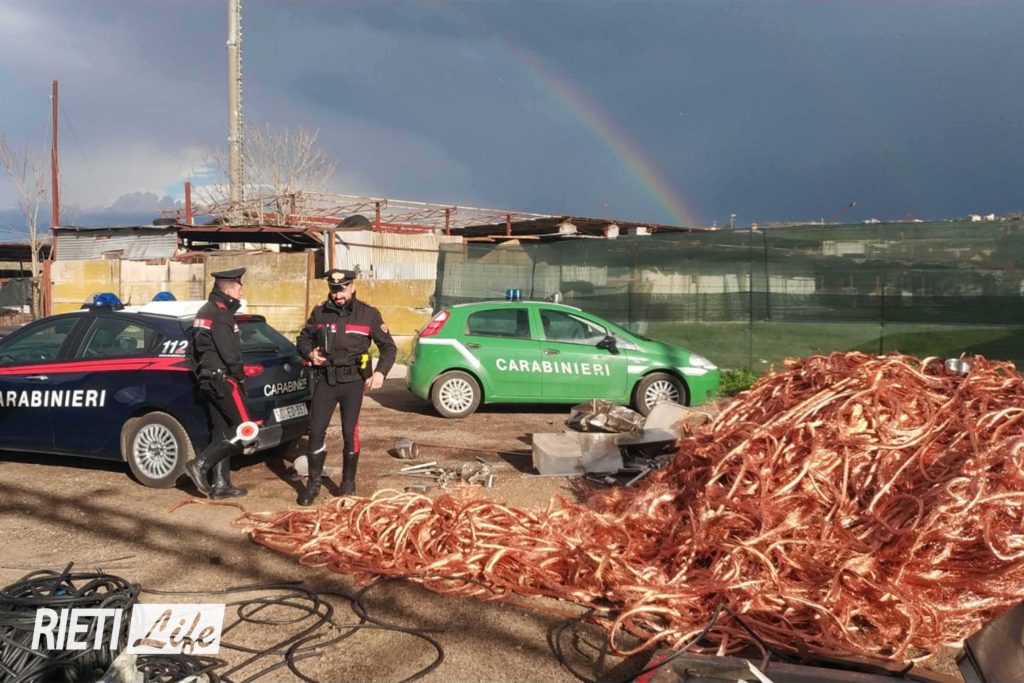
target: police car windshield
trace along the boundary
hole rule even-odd
[[[244,353],[277,352],[295,353],[295,347],[290,341],[274,329],[265,320],[251,319],[247,320],[243,319],[238,321],[241,340],[241,349]]]

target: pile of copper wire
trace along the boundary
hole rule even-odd
[[[432,590],[499,600],[512,595],[549,596],[596,608],[595,619],[608,627],[613,651],[626,655],[654,647],[680,647],[703,629],[718,605],[729,607],[766,644],[789,651],[914,659],[961,640],[1024,596],[1024,385],[1014,365],[973,357],[967,374],[948,371],[941,359],[836,353],[788,361],[784,371],[766,376],[732,402],[714,422],[681,439],[674,462],[635,486],[598,492],[579,504],[558,498],[543,510],[518,509],[458,492],[437,498],[383,491],[372,498],[333,498],[317,510],[245,515],[240,521],[258,544],[300,557],[300,562],[362,577],[411,576]],[[753,643],[739,622],[723,617],[710,633],[722,653]]]

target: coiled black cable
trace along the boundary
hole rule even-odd
[[[114,608],[129,609],[137,600],[139,586],[118,577],[102,573],[72,572],[70,563],[63,571],[44,570],[31,573],[0,591],[0,679],[14,683],[33,683],[37,681],[72,683],[97,680],[111,664],[114,655],[109,648],[78,650],[33,650],[31,646],[37,609]],[[95,642],[99,619],[81,621],[88,628],[81,640],[87,643]],[[113,635],[113,622],[103,619],[102,642],[109,643]],[[126,639],[129,624],[124,619],[117,640],[122,643]]]

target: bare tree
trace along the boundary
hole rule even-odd
[[[34,318],[39,316],[41,312],[40,282],[41,252],[45,242],[40,236],[38,230],[38,215],[40,206],[46,197],[47,173],[44,153],[31,150],[27,141],[20,150],[12,147],[4,137],[0,135],[0,163],[13,182],[19,196],[19,206],[25,218],[31,254],[32,296],[32,314]]]
[[[267,126],[245,126],[243,151],[243,199],[241,207],[245,222],[275,225],[285,225],[296,222],[297,218],[313,212],[313,198],[328,191],[337,163],[329,159],[317,146],[319,131],[277,129]],[[230,211],[227,150],[223,148],[207,150],[204,160],[205,174],[211,182],[198,183],[194,188],[200,203],[205,205],[199,210],[228,218]]]

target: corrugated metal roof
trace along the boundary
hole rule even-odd
[[[168,258],[174,255],[177,245],[177,229],[163,226],[141,226],[139,227],[84,229],[75,229],[56,228],[58,233],[56,254],[57,260],[84,259],[100,258],[107,253],[119,253],[122,258],[143,260],[147,259]]]

